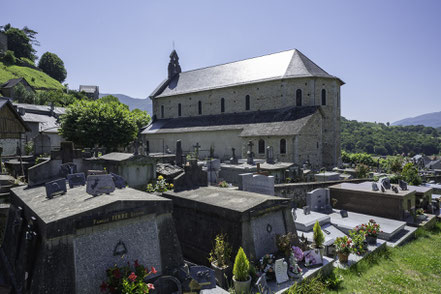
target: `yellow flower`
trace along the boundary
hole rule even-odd
[[[175,187],[174,186],[171,182],[170,187],[171,188]]]
[[[158,180],[163,180],[163,176],[160,175],[158,178]]]

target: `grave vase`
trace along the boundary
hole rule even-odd
[[[250,292],[251,278],[251,276],[248,277],[250,278],[246,281],[237,281],[233,275],[233,280],[235,291],[235,293],[240,294],[245,294]]]
[[[219,267],[217,266],[217,262],[215,261],[211,263],[211,268],[214,270],[215,274],[215,278],[217,283],[220,287],[224,289],[228,289],[228,280],[231,279],[232,273],[232,268],[231,266]]]
[[[372,236],[366,236],[366,240],[369,245],[376,245],[377,243],[377,237],[375,236],[376,237]]]
[[[340,252],[336,253],[338,254],[338,258],[340,263],[347,263],[348,261],[349,253],[345,253]]]

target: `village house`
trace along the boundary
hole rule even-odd
[[[174,148],[177,140],[182,140],[183,151],[192,152],[194,144],[198,143],[202,146],[200,156],[208,155],[208,150],[214,149],[214,155],[224,160],[231,157],[231,148],[236,148],[239,157],[246,158],[247,144],[252,141],[255,158],[265,158],[266,147],[273,146],[275,160],[283,162],[292,162],[298,165],[308,163],[315,168],[337,166],[340,161],[340,116],[341,112],[340,87],[345,83],[337,77],[329,74],[296,49],[225,64],[182,72],[176,50],[171,53],[168,68],[168,76],[153,92],[150,96],[153,106],[153,122],[143,133],[145,142],[150,152],[164,152]]]
[[[22,84],[25,88],[27,91],[35,93],[35,91],[33,87],[27,82],[25,78],[18,78],[14,79],[11,79],[4,83],[5,84],[0,85],[0,90],[1,94],[5,97],[16,98],[15,95],[15,88],[18,84]]]
[[[97,100],[99,97],[99,88],[98,86],[88,85],[80,85],[79,88],[79,92],[84,92],[85,94],[85,95],[94,100]]]

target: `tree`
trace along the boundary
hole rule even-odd
[[[8,49],[15,52],[14,53],[17,58],[25,57],[33,61],[36,59],[36,50],[32,47],[31,40],[26,34],[26,33],[21,30],[17,28],[11,27],[5,31],[8,39]]]
[[[415,167],[413,163],[409,162],[404,166],[401,174],[404,180],[405,181],[411,185],[419,186],[422,182],[422,180],[418,173],[418,171],[416,167]]]
[[[135,109],[131,112],[132,116],[132,117],[136,124],[139,129],[140,130],[145,127],[150,123],[151,119],[149,115],[148,115],[146,111],[143,111],[139,109]]]
[[[38,66],[41,69],[47,74],[61,83],[62,82],[66,79],[67,74],[66,70],[64,66],[64,62],[55,54],[50,52],[45,52],[41,57]]]
[[[14,87],[14,100],[20,103],[23,103],[34,104],[36,95],[32,92],[27,90],[25,86],[21,83],[19,83],[15,86]]]
[[[134,119],[129,110],[120,103],[106,103],[99,100],[95,101],[78,101],[68,106],[65,114],[61,118],[61,126],[60,133],[66,139],[74,142],[83,147],[92,147],[96,145],[103,146],[110,150],[114,150],[119,146],[124,147],[136,138],[138,133],[138,128]]]

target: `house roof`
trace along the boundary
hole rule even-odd
[[[80,93],[82,91],[83,91],[87,93],[96,93],[94,92],[99,91],[99,87],[98,86],[90,85],[80,85],[79,88]]]
[[[274,136],[297,135],[315,113],[319,112],[320,106],[306,106],[304,107],[289,107],[280,109],[260,111],[201,116],[158,120],[154,122],[143,131],[142,134],[177,133],[203,131],[232,130],[242,130],[240,136],[244,137],[269,135]]]
[[[272,80],[309,77],[317,77],[338,79],[342,85],[345,83],[338,78],[329,74],[313,62],[297,49],[290,50],[239,61],[203,68],[182,72],[176,75],[170,80],[167,79],[161,83],[157,89],[152,93],[150,97],[163,97],[228,87],[239,85]]]
[[[0,86],[0,88],[5,89],[12,88],[21,82],[23,82],[27,84],[33,90],[34,90],[32,86],[25,80],[27,79],[20,77],[22,78],[11,79],[6,82]]]
[[[51,112],[51,106],[47,105],[39,105],[20,103],[12,103],[18,108],[20,108],[25,109],[26,113],[31,112],[31,113],[48,114]],[[60,115],[65,113],[65,108],[63,107],[54,107],[53,112],[56,114]]]
[[[54,129],[58,131],[59,125],[57,118],[49,115],[30,113],[26,112],[22,117],[25,122],[31,122],[39,123],[39,132],[47,132],[50,130],[51,133],[54,133]]]
[[[14,107],[12,103],[10,98],[2,97],[0,97],[0,109],[4,108],[2,107],[6,107],[10,108],[10,110],[17,119],[17,120],[23,127],[26,131],[30,131],[30,129],[23,119],[18,113]]]

